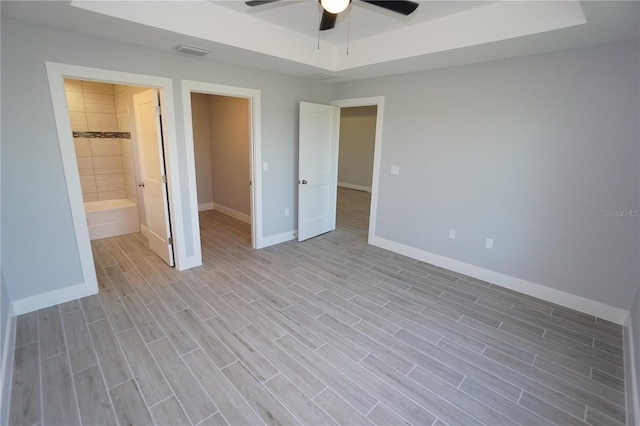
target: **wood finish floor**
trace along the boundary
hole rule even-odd
[[[625,423],[621,326],[398,255],[366,244],[368,193],[339,190],[338,230],[302,243],[290,242],[258,251],[249,248],[249,226],[211,210],[201,214],[204,266],[182,273],[169,268],[149,251],[141,234],[93,241],[100,294],[20,316],[17,320],[17,336],[10,420],[12,425],[150,425],[276,424],[353,425],[375,424],[458,425],[616,425]]]

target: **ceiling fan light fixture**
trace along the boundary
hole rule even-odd
[[[328,12],[333,14],[337,14],[345,10],[349,6],[350,0],[321,0],[321,4],[324,10]]]

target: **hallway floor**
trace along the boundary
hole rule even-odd
[[[168,267],[148,249],[144,238],[139,233],[92,242],[100,289],[99,294],[18,317],[10,425],[99,425],[328,424],[505,425],[618,425],[625,424],[622,331],[618,325],[380,249],[367,244],[369,193],[339,189],[338,229],[302,243],[292,241],[257,251],[250,248],[250,226],[215,211],[200,212],[203,266],[180,273]]]

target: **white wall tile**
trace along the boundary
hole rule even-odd
[[[118,139],[108,138],[90,138],[91,146],[91,151],[93,156],[121,156],[120,144]]]
[[[125,175],[125,189],[129,192],[136,193],[137,191],[137,183],[135,179],[135,177],[129,175]]]
[[[115,96],[112,94],[88,93],[84,92],[84,98],[85,104],[95,104],[108,105],[115,106]]]
[[[77,112],[71,111],[69,113],[70,120],[73,122],[74,121],[86,121],[86,116],[85,112],[81,111]]]
[[[112,94],[113,96],[114,92],[114,84],[85,81],[82,81],[82,89],[84,93]]]
[[[88,131],[88,124],[86,120],[71,120],[71,125],[72,131]]]
[[[77,157],[78,169],[80,177],[81,176],[94,175],[94,171],[93,162],[91,157]]]
[[[124,174],[118,174],[116,175],[96,175],[95,179],[98,192],[119,191],[125,191]]]
[[[85,109],[87,113],[115,114],[116,114],[116,110],[115,105],[104,104],[98,103],[89,103],[85,102]]]
[[[64,81],[65,91],[70,92],[82,92],[82,82],[79,80],[68,79],[64,79]]]
[[[66,94],[68,109],[71,112],[85,112],[84,97],[83,93],[79,92],[75,92],[67,91]]]
[[[120,139],[121,152],[123,157],[128,158],[133,158],[132,141],[129,139]]]
[[[74,143],[76,155],[78,157],[91,157],[91,144],[89,139],[85,138],[74,138]]]
[[[91,193],[83,193],[83,201],[85,202],[98,201],[98,194],[95,192]]]
[[[89,127],[90,131],[98,131],[115,132],[119,131],[118,125],[117,118],[116,114],[89,113],[87,113],[87,123]]]
[[[87,193],[97,192],[97,188],[96,181],[95,177],[92,175],[88,175],[90,176],[80,176],[80,181],[83,195]]]
[[[127,199],[128,199],[133,202],[137,204],[137,194],[134,192],[127,191]]]
[[[101,200],[122,199],[128,198],[127,197],[126,191],[122,190],[120,191],[114,191],[98,192],[98,199]]]
[[[96,175],[120,174],[124,173],[122,161],[122,157],[118,156],[93,156],[93,167]]]

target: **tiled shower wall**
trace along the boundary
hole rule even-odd
[[[126,86],[117,93],[113,84],[108,84],[66,79],[65,86],[72,129],[74,133],[74,141],[84,201],[130,198],[135,202],[136,195],[132,148],[129,130],[128,107],[125,95],[118,105],[116,101],[120,93],[126,94]],[[124,122],[123,126],[119,126],[119,117]]]
[[[126,197],[137,204],[136,172],[135,174],[133,143],[131,138],[121,138],[120,141],[124,172]],[[132,87],[121,85],[115,85],[114,89],[117,119],[118,123],[119,131],[131,134],[131,127],[130,106],[132,99]]]

